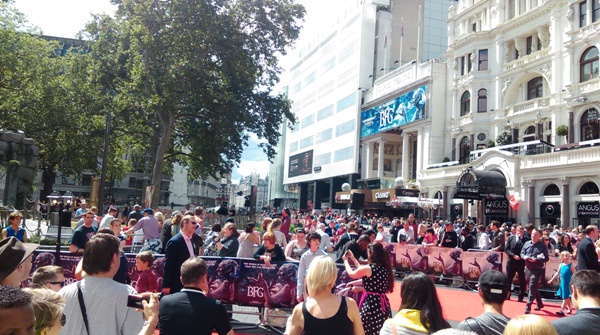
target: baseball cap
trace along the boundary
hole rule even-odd
[[[39,247],[39,244],[29,243],[23,243],[14,237],[10,237],[0,241],[0,281],[5,279],[7,277],[35,250]]]
[[[494,270],[487,270],[482,273],[479,278],[478,286],[484,294],[496,295],[504,297],[507,297],[507,289],[506,285],[507,277],[501,272]]]
[[[153,214],[153,209],[149,208],[147,208],[143,211],[144,213]]]

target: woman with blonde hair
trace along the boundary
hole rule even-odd
[[[161,232],[165,221],[165,217],[163,213],[159,212],[154,213],[154,215],[157,219],[159,223],[159,229]]]
[[[311,261],[306,278],[306,284],[309,295],[308,299],[294,308],[291,318],[289,335],[298,335],[302,334],[311,335],[319,334],[336,335],[364,335],[364,332],[357,304],[353,299],[346,297],[334,295],[331,291],[335,285],[338,270],[333,260],[327,256],[320,256]]]
[[[503,335],[558,335],[556,329],[546,320],[540,316],[532,314],[527,314],[516,317],[512,319],[508,322],[504,331]]]
[[[287,245],[287,240],[285,234],[284,234],[280,231],[282,224],[282,223],[281,219],[277,218],[275,218],[268,227],[268,231],[273,233],[276,237],[276,243],[285,249]]]
[[[268,230],[269,225],[272,223],[273,219],[269,217],[267,217],[263,219],[261,223],[261,229],[262,229],[261,234],[261,238],[262,240],[263,236]]]
[[[59,293],[45,288],[38,289],[27,289],[32,298],[32,304],[35,316],[35,335],[57,335],[66,322],[65,316],[63,312],[65,301]]]

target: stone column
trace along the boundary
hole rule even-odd
[[[373,142],[365,142],[366,149],[365,162],[365,167],[366,171],[365,178],[372,178],[373,164],[373,150],[374,150],[373,146]]]
[[[454,161],[456,160],[456,139],[454,136],[451,141],[451,160]]]
[[[567,134],[568,140],[568,144],[574,143],[574,114],[572,110],[570,109],[569,108],[568,115],[568,136]]]
[[[410,149],[409,142],[410,144],[410,137],[408,133],[404,132],[403,134],[402,153],[402,177],[404,178],[404,182],[407,183],[410,179],[409,177],[408,179],[409,173],[409,160],[411,156],[409,153]]]
[[[384,151],[385,141],[382,139],[379,140],[378,160],[378,178],[381,179],[383,178],[384,168],[383,169],[384,161]]]
[[[561,177],[560,179],[562,186],[561,194],[562,198],[561,211],[561,226],[564,228],[568,228],[571,224],[570,209],[570,189],[569,185],[570,179],[569,177]]]
[[[527,203],[528,223],[534,223],[535,219],[535,209],[536,211],[535,202],[535,184],[534,182],[530,180],[525,180],[524,184],[527,188]]]
[[[442,195],[443,199],[442,208],[441,219],[446,220],[447,220],[448,216],[448,210],[450,201],[449,196],[449,188],[446,186],[442,186]]]

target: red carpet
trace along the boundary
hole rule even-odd
[[[444,313],[446,319],[454,321],[462,321],[469,316],[473,317],[482,313],[482,309],[481,300],[476,292],[467,291],[463,289],[445,288],[437,286],[437,291]],[[505,315],[511,318],[524,314],[525,302],[517,302],[514,295],[510,301],[505,302],[503,310]],[[560,309],[560,301],[556,303],[544,301],[544,309],[539,311],[532,310],[531,313],[541,316],[550,321],[559,317],[554,313]],[[397,312],[401,303],[400,294],[400,283],[396,282],[393,294],[388,294],[393,312]],[[532,307],[536,307],[535,303]]]

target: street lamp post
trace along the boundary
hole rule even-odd
[[[55,213],[50,214],[56,214],[58,228],[56,246],[55,257],[57,264],[60,260],[60,253],[62,234],[62,225],[64,220],[67,220],[70,227],[71,215],[71,206],[73,197],[73,193],[70,191],[66,191],[62,196],[58,191],[54,190],[48,197],[49,201],[53,206],[50,208],[54,208]],[[52,217],[51,219],[51,225],[52,223]]]

